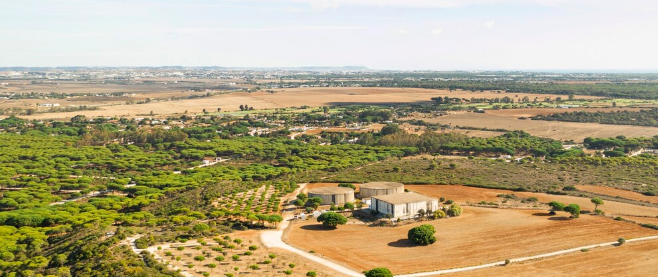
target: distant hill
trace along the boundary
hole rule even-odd
[[[94,67],[72,66],[70,67],[0,67],[0,71],[72,71],[96,69],[97,70],[120,69],[127,69],[131,68],[138,69],[173,70],[196,69],[219,70],[244,70],[267,71],[277,70],[292,71],[369,71],[370,69],[364,66],[344,66],[340,67],[320,66],[288,67],[232,67],[210,66],[170,66],[150,67],[146,66],[128,67]]]

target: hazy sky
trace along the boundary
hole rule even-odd
[[[159,66],[164,65],[273,66],[328,66],[361,65],[376,69],[434,69],[438,70],[481,69],[658,69],[658,1],[646,0],[325,0],[72,0],[0,0],[0,66]]]

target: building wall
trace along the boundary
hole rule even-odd
[[[352,191],[351,193],[341,194],[334,194],[330,195],[326,194],[316,194],[310,193],[308,194],[309,198],[312,197],[318,197],[322,199],[323,201],[322,205],[329,205],[332,203],[336,204],[338,206],[343,205],[348,202],[354,202],[354,194]]]
[[[399,218],[406,219],[415,217],[417,213],[420,209],[427,210],[435,211],[439,209],[439,205],[438,200],[425,201],[393,205],[393,204],[374,198],[372,198],[371,208],[374,209],[383,214],[392,214],[395,219]]]
[[[402,185],[401,187],[385,189],[375,189],[361,188],[360,191],[360,197],[363,198],[368,198],[373,196],[382,195],[395,194],[400,193],[404,193],[404,188]]]

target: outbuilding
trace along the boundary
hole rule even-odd
[[[414,193],[397,193],[399,194],[394,194],[374,196],[371,198],[372,202],[370,208],[380,213],[392,215],[393,218],[407,219],[415,217],[419,210],[430,211],[435,211],[439,209],[439,203],[437,199]]]
[[[404,193],[404,184],[395,182],[370,182],[372,183],[367,183],[360,185],[360,190],[359,194],[361,198],[369,198],[374,196],[383,195],[395,194],[400,193]]]
[[[354,202],[354,190],[350,188],[342,187],[322,187],[318,188],[315,188],[308,191],[308,198],[318,197],[323,200],[322,205],[328,205],[332,203],[339,206],[349,203]]]

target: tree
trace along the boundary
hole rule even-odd
[[[553,201],[548,204],[551,208],[550,214],[551,213],[552,215],[556,214],[557,211],[563,211],[565,207],[566,206],[562,203],[555,201]]]
[[[241,111],[244,111],[245,109],[244,105],[240,105],[239,108]]]
[[[318,204],[318,206],[322,204],[323,202],[322,198],[318,197],[311,197],[306,200],[307,205],[314,206],[314,204]]]
[[[621,246],[622,245],[626,242],[625,238],[619,238],[618,240],[618,244]]]
[[[268,220],[268,222],[273,223],[274,223],[275,227],[277,226],[277,223],[281,222],[283,219],[284,218],[280,215],[276,214],[271,214],[273,215],[269,215]]]
[[[441,219],[446,217],[446,213],[445,212],[441,210],[438,210],[434,212],[434,217],[437,219]]]
[[[348,202],[344,204],[344,209],[347,210],[354,210],[355,206],[353,203]]]
[[[576,204],[571,204],[565,207],[564,206],[564,211],[565,211],[570,213],[572,218],[578,218],[580,214],[580,206]]]
[[[386,268],[375,268],[365,272],[365,276],[368,277],[393,277],[393,276],[390,270]]]
[[[453,203],[449,208],[447,212],[448,215],[452,217],[460,216],[462,214],[463,210],[459,204]]]
[[[416,244],[421,245],[426,245],[433,244],[436,240],[435,236],[434,238],[434,233],[436,233],[435,229],[432,225],[428,224],[423,225],[419,226],[413,228],[408,231],[408,239]]]
[[[594,205],[595,203],[595,211],[599,210],[598,209],[598,205],[603,205],[604,203],[604,201],[602,199],[598,198],[594,197],[596,198],[592,198],[591,201]]]
[[[421,209],[417,211],[417,214],[420,220],[422,221],[422,220],[425,215],[425,210]]]
[[[297,200],[293,201],[293,205],[294,205],[298,208],[304,205],[305,204],[303,200],[299,199],[295,199]]]
[[[339,225],[343,225],[347,223],[347,218],[342,215],[339,214],[334,212],[328,212],[321,214],[317,219],[318,222],[322,222],[323,226],[336,228],[338,224]]]
[[[194,225],[193,230],[198,233],[203,233],[211,229],[210,228],[207,224],[199,223],[201,224],[198,224]]]

